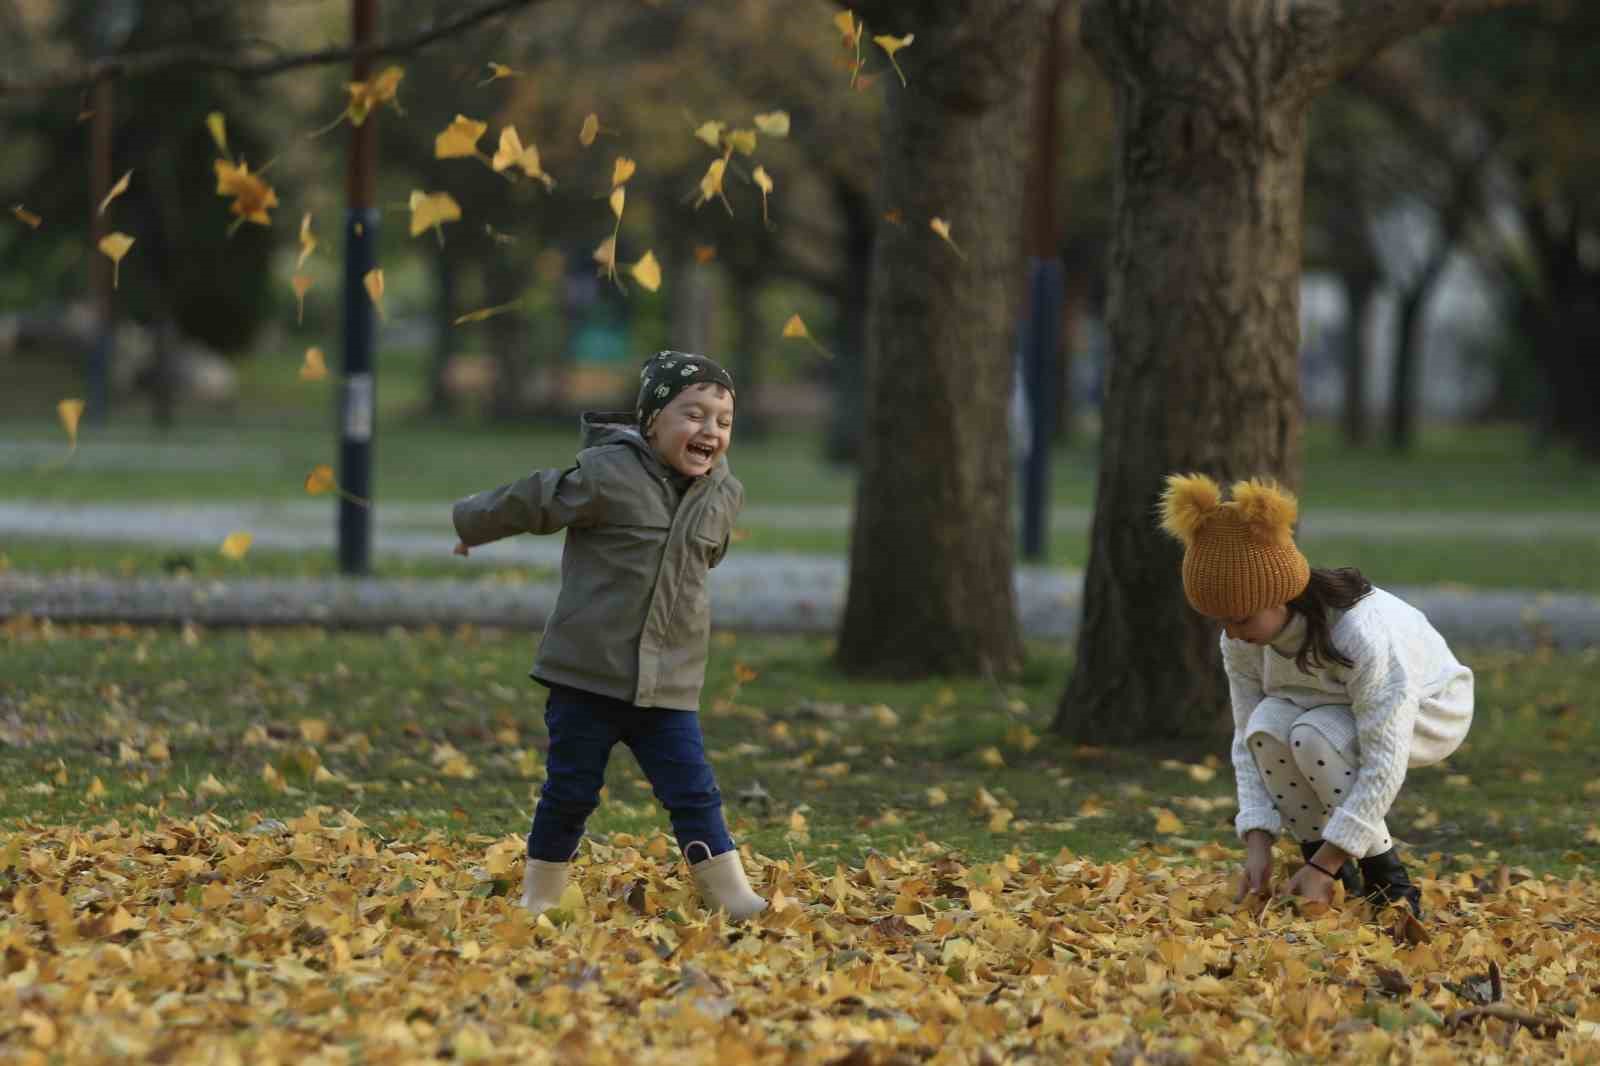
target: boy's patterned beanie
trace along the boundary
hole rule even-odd
[[[1214,618],[1243,618],[1264,609],[1284,604],[1298,596],[1309,584],[1310,566],[1293,541],[1292,527],[1297,515],[1297,499],[1272,480],[1254,479],[1233,483],[1230,502],[1222,502],[1219,484],[1207,476],[1197,473],[1169,475],[1161,505],[1161,526],[1185,546],[1182,570],[1185,597],[1198,612]]]
[[[640,433],[648,437],[654,420],[663,408],[688,385],[700,383],[719,384],[731,393],[735,391],[731,375],[715,361],[700,355],[667,350],[656,353],[645,361],[640,373],[641,383],[636,408],[636,418]]]

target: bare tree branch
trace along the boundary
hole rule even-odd
[[[1535,0],[1294,0],[1288,16],[1295,30],[1297,57],[1310,80],[1304,84],[1313,92],[1347,74],[1385,48],[1414,33],[1480,13],[1534,4]]]
[[[195,46],[176,46],[102,58],[73,68],[31,78],[17,78],[0,75],[0,98],[85,88],[101,80],[143,76],[179,68],[223,73],[242,78],[268,77],[296,69],[338,63],[350,60],[356,52],[352,47],[337,47],[314,51],[274,55],[269,58],[245,59],[224,50]],[[379,57],[409,54],[440,40],[453,37],[489,19],[541,2],[541,0],[489,0],[476,6],[460,10],[429,29],[383,40],[372,47],[370,54]]]

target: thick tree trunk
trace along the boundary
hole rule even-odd
[[[438,419],[453,415],[455,404],[447,384],[447,371],[456,349],[456,330],[452,323],[456,314],[459,267],[451,255],[443,249],[435,249],[432,254],[436,285],[435,328],[432,359],[430,364],[427,414]]]
[[[1355,268],[1345,273],[1343,277],[1347,307],[1347,326],[1344,339],[1341,425],[1344,442],[1348,447],[1362,447],[1368,443],[1372,431],[1367,400],[1368,366],[1367,330],[1372,308],[1379,290],[1379,277],[1376,269]]]
[[[1018,286],[1019,213],[1027,113],[1024,89],[1044,27],[1043,12],[1034,6],[995,0],[916,5],[916,43],[929,45],[907,72],[911,88],[889,87],[883,144],[882,206],[899,211],[905,224],[879,226],[872,281],[865,435],[853,536],[849,593],[837,656],[845,670],[898,675],[1016,671],[1023,659],[1012,580],[1011,473],[1006,424]],[[959,251],[929,230],[933,217],[948,220]],[[888,30],[897,23],[867,15],[868,25]]]
[[[838,339],[832,371],[833,398],[824,448],[826,458],[833,463],[854,463],[859,459],[863,434],[866,353],[868,346],[867,301],[872,275],[872,258],[877,224],[873,204],[856,186],[840,177],[833,182],[834,201],[845,223],[845,281],[838,295],[839,316]]]
[[[1181,590],[1179,547],[1158,529],[1153,516],[1166,473],[1199,470],[1224,480],[1265,474],[1294,485],[1300,465],[1301,406],[1297,368],[1306,97],[1284,91],[1279,81],[1284,42],[1252,18],[1261,4],[1173,2],[1139,20],[1120,3],[1096,4],[1086,25],[1090,44],[1111,70],[1117,93],[1119,164],[1108,309],[1111,351],[1096,501],[1076,669],[1058,710],[1054,728],[1086,742],[1132,742],[1208,732],[1221,727],[1227,697],[1219,662],[1218,628],[1188,607]]]
[[[1414,447],[1421,396],[1421,363],[1423,351],[1423,315],[1439,271],[1430,266],[1419,281],[1401,292],[1397,309],[1388,424],[1388,446],[1392,452],[1407,453]]]
[[[731,277],[737,337],[732,369],[735,383],[752,401],[762,385],[762,353],[766,339],[759,307],[759,287],[755,282],[755,275],[745,271],[735,271]],[[758,440],[766,436],[769,427],[767,417],[754,402],[742,405],[738,413],[737,424],[740,435],[747,440]]]

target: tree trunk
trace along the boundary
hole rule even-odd
[[[444,418],[454,414],[455,403],[447,385],[447,371],[456,349],[456,330],[452,323],[456,313],[459,268],[451,254],[444,249],[437,248],[432,252],[436,287],[435,332],[429,378],[427,414],[435,418]]]
[[[1023,659],[1012,578],[1011,481],[1006,422],[1018,286],[1019,214],[1027,112],[1024,89],[1045,25],[1036,6],[987,0],[916,7],[916,40],[929,46],[906,70],[911,89],[889,86],[883,142],[882,205],[900,212],[904,224],[879,226],[871,291],[864,447],[853,532],[849,594],[836,657],[848,671],[898,675],[1015,672]],[[958,250],[929,229],[934,217],[949,221]],[[868,27],[895,24],[867,14]]]
[[[826,458],[833,463],[853,463],[859,460],[863,433],[866,352],[868,347],[867,297],[871,282],[873,249],[877,226],[873,203],[851,183],[839,177],[833,183],[834,200],[845,222],[845,279],[838,295],[839,316],[838,341],[832,366],[832,401],[824,449]]]
[[[1419,280],[1401,293],[1397,308],[1388,428],[1388,442],[1390,450],[1397,453],[1408,453],[1414,447],[1421,389],[1422,327],[1427,301],[1439,272],[1431,262]]]
[[[761,356],[766,341],[759,306],[759,287],[756,283],[756,274],[737,269],[730,276],[736,326],[735,355],[731,369],[737,385],[751,401],[738,412],[737,424],[741,437],[747,440],[759,440],[767,435],[768,419],[753,401],[762,382]]]
[[[1226,694],[1215,625],[1189,609],[1182,594],[1178,546],[1157,529],[1153,516],[1166,473],[1194,469],[1224,479],[1269,474],[1293,486],[1299,478],[1302,421],[1297,366],[1306,109],[1317,92],[1392,41],[1449,17],[1508,5],[1513,0],[1441,0],[1427,4],[1359,0],[1087,0],[1083,36],[1116,87],[1118,164],[1108,314],[1112,354],[1076,666],[1052,728],[1085,741],[1126,742],[1218,731],[1225,721]]]
[[[1276,81],[1280,44],[1239,14],[1240,4],[1181,5],[1176,0],[1138,26],[1119,4],[1094,4],[1086,28],[1089,43],[1114,76],[1118,119],[1119,164],[1108,309],[1111,350],[1096,501],[1075,672],[1061,702],[1054,728],[1084,742],[1126,742],[1207,733],[1220,727],[1227,694],[1220,667],[1217,625],[1187,607],[1180,584],[1180,549],[1152,519],[1167,473],[1198,470],[1223,480],[1267,474],[1293,486],[1299,470],[1302,415],[1297,370],[1306,97],[1284,92]]]
[[[1354,268],[1345,273],[1343,279],[1347,308],[1347,323],[1343,355],[1343,390],[1341,418],[1342,435],[1346,446],[1356,448],[1365,446],[1370,439],[1371,427],[1367,397],[1368,365],[1367,327],[1379,288],[1377,269]]]

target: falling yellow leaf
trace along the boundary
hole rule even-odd
[[[843,39],[843,43],[847,45],[854,45],[859,43],[860,36],[864,28],[864,24],[858,23],[851,11],[847,10],[835,14],[832,21],[839,30]]]
[[[355,126],[361,126],[372,109],[385,102],[392,102],[399,111],[396,97],[398,86],[404,75],[404,69],[398,66],[391,66],[364,82],[348,83],[347,88],[351,97],[344,115]]]
[[[461,207],[447,191],[427,194],[419,190],[413,190],[410,195],[409,206],[411,213],[410,234],[413,238],[431,228],[437,229],[442,243],[442,223],[456,221],[461,219]]]
[[[250,174],[247,162],[242,161],[236,165],[220,158],[213,163],[217,178],[217,195],[234,198],[234,203],[230,205],[230,212],[239,217],[238,225],[247,220],[260,225],[270,225],[269,209],[278,206],[276,191],[257,174]]]
[[[441,159],[478,156],[477,142],[487,130],[487,123],[474,120],[458,113],[449,126],[435,136],[435,158]]]
[[[14,204],[11,210],[14,216],[25,225],[36,230],[42,223],[42,217],[28,210],[21,204]]]
[[[499,232],[490,225],[486,223],[484,227],[484,231],[492,240],[501,245],[510,245],[516,243],[517,238],[511,235]]]
[[[462,314],[453,320],[453,325],[458,326],[478,322],[515,309],[520,305],[520,301],[512,301],[504,304],[476,310]]]
[[[731,216],[732,212],[722,188],[723,179],[727,162],[726,158],[718,158],[712,162],[699,184],[699,196],[694,205],[697,208],[707,202],[714,196],[721,199]]]
[[[892,65],[899,76],[903,86],[907,84],[905,76],[895,58],[895,53],[911,44],[914,39],[914,34],[908,34],[903,37],[897,38],[890,35],[878,35],[873,37],[873,41],[886,53]]]
[[[115,183],[99,205],[98,214],[103,215],[111,203],[127,191],[133,171],[129,170]]]
[[[381,268],[373,268],[364,275],[363,284],[371,300],[378,310],[381,318],[384,314],[383,298],[384,292],[384,276]]]
[[[903,213],[898,209],[891,209],[884,212],[882,216],[883,220],[891,224],[898,226],[903,226],[904,222],[903,217]]]
[[[950,245],[961,258],[965,259],[965,254],[953,240],[949,223],[941,218],[935,217],[929,220],[930,229]]]
[[[768,217],[768,196],[773,190],[774,186],[770,177],[763,167],[758,165],[753,172],[753,180],[762,193],[763,221],[770,224]]]
[[[1152,812],[1155,816],[1156,822],[1155,826],[1156,832],[1169,835],[1183,832],[1183,824],[1172,810],[1165,808],[1154,808]]]
[[[726,124],[718,121],[705,121],[694,132],[694,136],[714,149],[721,149],[721,135]]]
[[[651,292],[658,291],[661,281],[661,269],[651,249],[636,263],[630,267],[630,272],[643,288]]]
[[[74,398],[60,400],[57,405],[58,417],[69,438],[69,443],[72,448],[76,448],[79,423],[86,404],[82,399]]]
[[[784,339],[803,339],[824,357],[831,360],[834,356],[811,336],[800,315],[796,313],[791,315],[785,323],[781,334]]]
[[[754,124],[761,133],[771,136],[781,138],[787,137],[790,131],[790,117],[788,113],[780,110],[755,115],[753,119]]]
[[[298,273],[291,278],[291,284],[297,299],[297,324],[303,324],[304,302],[306,294],[313,284],[313,280],[309,275]]]
[[[618,185],[611,193],[609,199],[610,207],[619,224],[623,214],[626,197],[626,188]]]
[[[228,559],[236,561],[241,560],[247,553],[253,541],[253,534],[243,531],[235,531],[224,538],[219,549],[220,554]]]
[[[314,496],[324,494],[336,488],[335,476],[331,466],[327,464],[319,464],[312,469],[305,479],[304,487],[307,493]]]
[[[522,76],[521,72],[501,63],[491,61],[486,64],[490,71],[490,76],[478,83],[479,88],[497,80]]]
[[[702,264],[707,264],[713,261],[716,257],[717,251],[715,246],[709,245],[696,245],[692,252],[697,263]]]
[[[547,189],[554,186],[554,180],[542,170],[539,153],[535,143],[522,144],[514,126],[506,126],[502,130],[497,151],[490,165],[497,172],[501,172],[512,166],[517,166],[528,176],[542,181]]]
[[[302,364],[298,372],[298,376],[301,381],[322,381],[328,377],[328,372],[323,351],[318,347],[310,347],[305,352]]]
[[[582,145],[586,147],[592,145],[601,128],[597,113],[589,113],[585,118],[581,126],[579,138]]]
[[[230,157],[227,143],[225,115],[219,111],[211,111],[206,117],[205,121],[210,134],[220,153],[225,157]]]
[[[296,271],[302,269],[305,261],[310,256],[317,246],[317,241],[310,228],[312,216],[309,211],[303,214],[299,232],[300,253],[297,260]]]
[[[614,188],[623,184],[629,180],[635,172],[636,166],[634,160],[620,156],[615,160],[612,180],[612,184]]]
[[[599,245],[593,255],[594,260],[601,265],[601,273],[608,277],[613,276],[615,271],[615,237],[608,237]]]
[[[114,289],[118,287],[120,262],[135,243],[135,239],[119,231],[107,235],[98,242],[98,249],[114,262]]]
[[[752,155],[757,147],[758,140],[756,131],[748,129],[734,129],[726,135],[729,146],[746,156]]]

